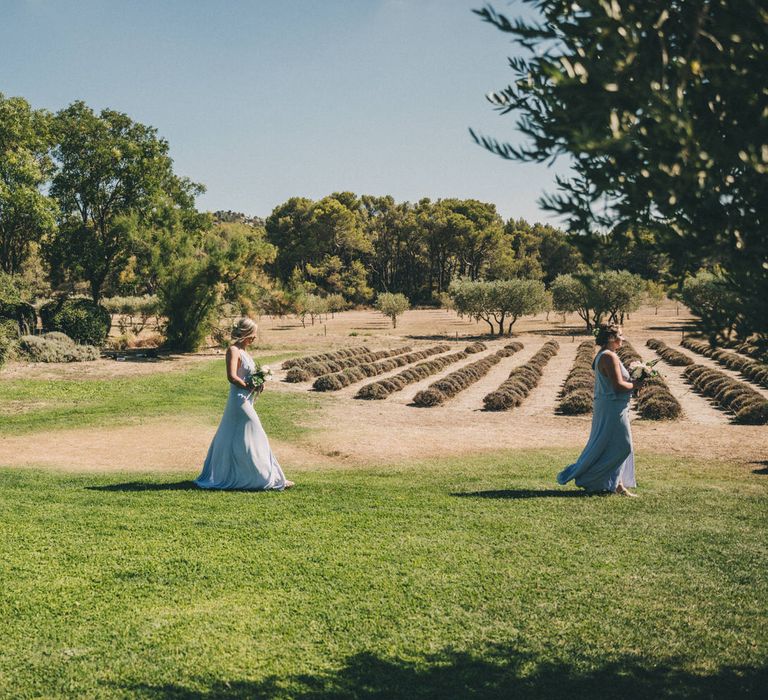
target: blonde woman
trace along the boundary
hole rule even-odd
[[[208,489],[243,490],[281,490],[294,486],[293,482],[286,480],[280,465],[272,452],[265,432],[253,405],[254,396],[261,392],[263,384],[255,392],[248,380],[255,368],[255,362],[246,350],[256,340],[257,324],[251,318],[240,318],[233,327],[231,335],[233,341],[226,351],[226,375],[230,384],[229,397],[219,426],[210,447],[201,473],[195,482],[199,487]]]
[[[607,491],[627,496],[636,496],[627,489],[635,486],[634,454],[629,419],[629,410],[632,391],[640,387],[640,381],[632,382],[628,371],[621,361],[616,352],[623,344],[624,338],[621,328],[615,324],[601,324],[596,335],[596,343],[600,348],[593,361],[593,368],[595,372],[595,385],[592,426],[587,444],[577,462],[569,466],[557,475],[557,482],[563,485],[573,479],[577,486],[591,492],[602,492]]]

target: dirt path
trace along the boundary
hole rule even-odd
[[[557,354],[550,359],[543,369],[543,374],[539,384],[516,410],[522,415],[529,417],[546,415],[551,416],[555,414],[558,404],[559,393],[567,375],[573,364],[578,343],[567,341],[560,342],[560,347]]]
[[[321,408],[312,418],[314,429],[297,444],[272,443],[288,474],[310,468],[368,465],[407,465],[422,459],[464,455],[469,460],[487,450],[536,448],[549,449],[564,448],[578,454],[589,434],[591,416],[556,416],[557,395],[573,361],[579,342],[587,337],[574,315],[563,324],[558,316],[548,323],[543,316],[520,320],[515,327],[525,349],[495,365],[484,378],[439,408],[420,409],[408,406],[416,392],[445,375],[500,349],[508,340],[482,338],[489,348],[381,401],[363,401],[352,398],[363,382],[338,392],[313,393]],[[46,432],[0,438],[0,465],[41,467],[85,471],[181,471],[196,475],[216,427],[197,419],[166,416],[134,425]],[[415,349],[449,340],[455,353],[488,328],[441,310],[414,310],[406,313],[395,332],[377,312],[349,311],[314,327],[303,328],[293,319],[264,319],[260,328],[262,344],[253,351],[256,356],[288,352],[313,354],[340,347],[365,344],[373,349],[411,344]],[[765,426],[744,426],[728,423],[728,417],[690,389],[679,368],[664,367],[670,389],[683,406],[685,418],[674,422],[634,421],[632,431],[640,465],[645,452],[745,462],[765,460]],[[201,355],[142,365],[102,361],[75,366],[8,365],[0,373],[0,381],[42,377],[76,379],[183,370],[214,355]],[[549,337],[559,340],[560,350],[545,367],[541,383],[519,408],[506,412],[482,412],[482,397],[506,379],[512,367],[526,362]],[[668,305],[658,315],[643,309],[625,324],[625,332],[644,359],[657,357],[644,343],[653,336],[676,348],[689,318]],[[279,381],[272,383],[270,392],[308,392],[311,383],[290,384]],[[740,379],[737,374],[697,355],[696,361]]]

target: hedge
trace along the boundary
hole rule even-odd
[[[351,357],[358,355],[370,353],[370,349],[366,345],[353,348],[345,348],[334,351],[306,357],[296,358],[285,360],[282,364],[282,369],[289,369],[295,367],[304,367],[314,363]]]
[[[448,355],[443,356],[415,365],[392,377],[372,382],[361,387],[355,398],[379,400],[387,398],[391,394],[401,390],[409,384],[415,383],[435,374],[451,364],[466,358],[471,354],[485,350],[486,346],[482,343],[473,343],[461,351]]]
[[[434,382],[427,388],[418,392],[413,401],[417,406],[430,407],[442,404],[479,380],[489,372],[491,368],[504,358],[512,355],[524,347],[521,343],[515,341],[506,345],[499,351],[463,367]]]
[[[693,364],[684,370],[684,374],[693,387],[705,396],[711,397],[722,407],[732,412],[737,423],[756,425],[765,425],[768,421],[768,401],[757,391],[745,383],[735,379],[718,370],[697,364]]]
[[[52,332],[41,336],[23,336],[19,341],[19,353],[22,358],[32,362],[68,362],[91,361],[100,359],[100,352],[97,347],[90,345],[79,345],[63,333],[57,332]]]
[[[47,303],[41,307],[40,314],[44,330],[49,331],[58,331],[64,333],[76,342],[94,345],[102,345],[106,339],[111,325],[111,315],[104,307],[87,298],[61,298]]]
[[[674,366],[688,366],[694,363],[693,359],[687,355],[676,350],[670,347],[660,340],[651,338],[647,341],[646,345],[650,348],[656,351],[659,356],[667,363]]]
[[[660,374],[647,380],[640,389],[635,392],[637,400],[636,406],[639,415],[643,418],[650,420],[673,420],[679,418],[682,414],[682,408],[678,401],[671,393],[663,378]],[[625,341],[624,345],[616,352],[626,367],[633,361],[642,361],[642,359],[634,349],[631,344]]]
[[[549,340],[535,353],[529,361],[517,367],[513,368],[508,377],[496,390],[486,395],[483,399],[485,409],[492,411],[508,410],[519,405],[539,383],[545,366],[553,356],[557,354],[559,347],[557,341]]]
[[[594,384],[595,380],[594,372],[592,365],[595,353],[595,343],[589,340],[581,343],[577,349],[575,361],[561,389],[559,405],[559,411],[564,414],[575,415],[590,413],[593,407]]]
[[[286,374],[285,381],[293,383],[307,381],[316,377],[341,371],[347,368],[362,364],[366,364],[407,352],[411,350],[411,346],[405,346],[400,348],[371,352],[335,359],[330,359],[309,364],[302,367],[292,367]]]
[[[739,372],[747,378],[768,389],[768,365],[729,351],[711,347],[708,342],[686,337],[680,345],[695,352],[711,358],[720,364],[728,368]]]
[[[398,355],[376,362],[349,367],[339,372],[324,375],[317,378],[313,384],[313,388],[318,391],[336,391],[363,379],[387,372],[416,361],[423,360],[433,355],[443,353],[450,349],[450,345],[440,344],[424,350]]]

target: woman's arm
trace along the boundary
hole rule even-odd
[[[248,385],[237,375],[237,371],[240,361],[239,354],[233,346],[231,346],[227,349],[226,356],[226,368],[227,378],[230,383],[241,388],[248,389]]]
[[[624,380],[622,374],[620,361],[617,355],[612,352],[605,352],[600,359],[599,364],[599,369],[602,374],[611,381],[611,383],[616,391],[630,391],[636,387],[634,383]]]

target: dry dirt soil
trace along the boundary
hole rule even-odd
[[[389,321],[373,311],[349,311],[305,327],[293,318],[260,320],[258,355],[285,353],[308,354],[363,344],[375,349],[409,344],[422,349],[447,340],[453,353],[473,339],[482,339],[489,348],[379,402],[354,399],[361,382],[338,392],[315,393],[321,408],[305,418],[312,429],[299,444],[272,444],[287,473],[329,465],[379,465],[451,455],[465,455],[469,461],[478,452],[503,449],[568,448],[576,455],[588,436],[591,418],[557,415],[559,390],[572,364],[578,344],[587,337],[577,315],[524,318],[514,325],[514,339],[524,343],[523,350],[497,364],[484,378],[442,406],[422,409],[411,404],[414,395],[433,381],[502,347],[509,339],[487,338],[488,325],[461,318],[446,310],[415,310],[407,312],[394,330]],[[197,471],[215,429],[196,418],[169,417],[121,427],[77,429],[0,438],[0,464],[86,471]],[[768,427],[733,425],[729,416],[690,388],[679,369],[660,362],[658,367],[685,411],[682,419],[671,422],[646,421],[633,415],[633,437],[641,469],[643,452],[733,461],[748,465],[764,465],[768,448]],[[72,365],[11,364],[0,373],[2,378],[45,377],[91,378],[157,372],[179,372],[222,352],[213,350],[193,356],[172,356],[151,364],[108,360]],[[506,412],[483,412],[482,397],[497,387],[514,367],[526,361],[550,338],[560,342],[560,351],[547,363],[542,381],[521,406]],[[645,307],[625,322],[625,335],[645,360],[657,357],[645,344],[647,338],[656,337],[707,365],[715,363],[678,346],[690,319],[685,309],[670,302],[657,311]],[[311,383],[291,384],[281,381],[284,373],[278,372],[278,380],[269,385],[270,392],[311,392]],[[227,390],[222,360],[222,398]],[[768,397],[768,392],[752,385]]]

